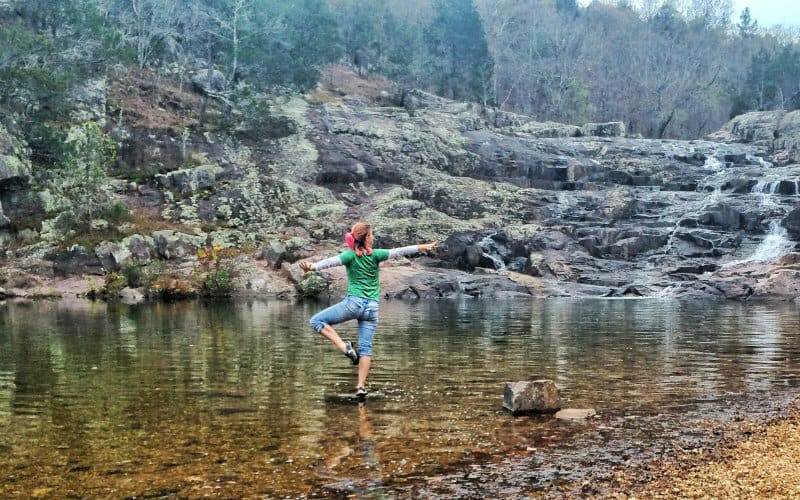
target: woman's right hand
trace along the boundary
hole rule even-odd
[[[313,270],[314,268],[313,264],[304,261],[300,261],[302,262],[299,262],[299,266],[304,272],[308,272]]]

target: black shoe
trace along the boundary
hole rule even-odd
[[[353,347],[352,342],[348,341],[345,344],[345,349],[344,354],[351,360],[354,365],[358,365],[359,361],[359,356]]]
[[[367,391],[364,387],[357,387],[355,395],[355,399],[360,402],[364,402],[366,401],[368,392]]]

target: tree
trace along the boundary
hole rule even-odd
[[[108,168],[116,157],[116,144],[111,137],[104,133],[95,122],[87,122],[70,128],[66,136],[63,162],[50,172],[46,182],[47,188],[53,196],[53,202],[50,210],[58,215],[54,224],[62,231],[89,227],[93,218],[108,208],[111,198],[109,190]]]
[[[289,86],[302,90],[314,87],[319,80],[320,72],[324,65],[338,60],[341,55],[341,44],[335,19],[323,0],[300,0],[296,2],[286,2],[279,0],[255,0],[251,26],[266,26],[276,18],[281,19],[281,28],[277,34],[270,32],[263,32],[256,36],[249,37],[242,45],[241,53],[242,73],[251,77],[253,82],[262,87],[277,85]]]
[[[159,49],[160,45],[168,39],[178,37],[176,29],[179,21],[177,10],[180,3],[168,0],[130,0],[123,3],[122,16],[130,16],[130,20],[122,25],[131,28],[129,35],[136,47],[137,61],[140,68],[144,68],[151,60],[155,51]]]
[[[472,0],[433,0],[433,18],[425,31],[425,38],[432,60],[432,71],[431,78],[441,95],[458,100],[475,100],[485,104],[493,101],[492,88],[493,61],[490,56],[483,26]]]
[[[750,10],[749,7],[745,7],[740,16],[740,22],[736,25],[738,29],[740,37],[746,39],[751,39],[756,35],[758,28],[758,22],[751,18]]]

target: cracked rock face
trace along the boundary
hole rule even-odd
[[[208,243],[262,248],[302,233],[309,249],[331,254],[341,248],[342,233],[356,220],[368,220],[375,228],[376,246],[391,247],[438,239],[442,247],[423,274],[405,273],[391,291],[394,296],[483,296],[487,293],[612,296],[673,294],[733,298],[768,296],[790,297],[796,271],[775,264],[775,259],[800,250],[797,207],[800,196],[800,113],[747,113],[704,140],[684,141],[626,138],[623,123],[573,125],[538,123],[531,118],[449,101],[414,90],[403,97],[403,107],[378,107],[352,98],[312,105],[299,96],[285,96],[269,104],[273,118],[291,124],[290,133],[259,138],[131,128],[120,152],[122,165],[157,176],[157,182],[143,183],[126,196],[157,211],[162,219],[194,228],[198,241],[175,241],[155,234],[157,252],[172,259],[183,259],[193,247]],[[0,226],[9,223],[10,187],[30,174],[19,146],[0,129],[0,208]],[[105,262],[116,254],[103,246]]]

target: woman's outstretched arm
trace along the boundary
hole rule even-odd
[[[438,242],[436,240],[435,242],[390,249],[389,252],[389,259],[410,255],[421,252],[429,251],[434,249],[438,246]]]
[[[339,256],[335,256],[315,263],[311,263],[304,261],[300,261],[299,265],[302,270],[306,272],[311,271],[318,271],[329,268],[344,265],[341,260]]]

